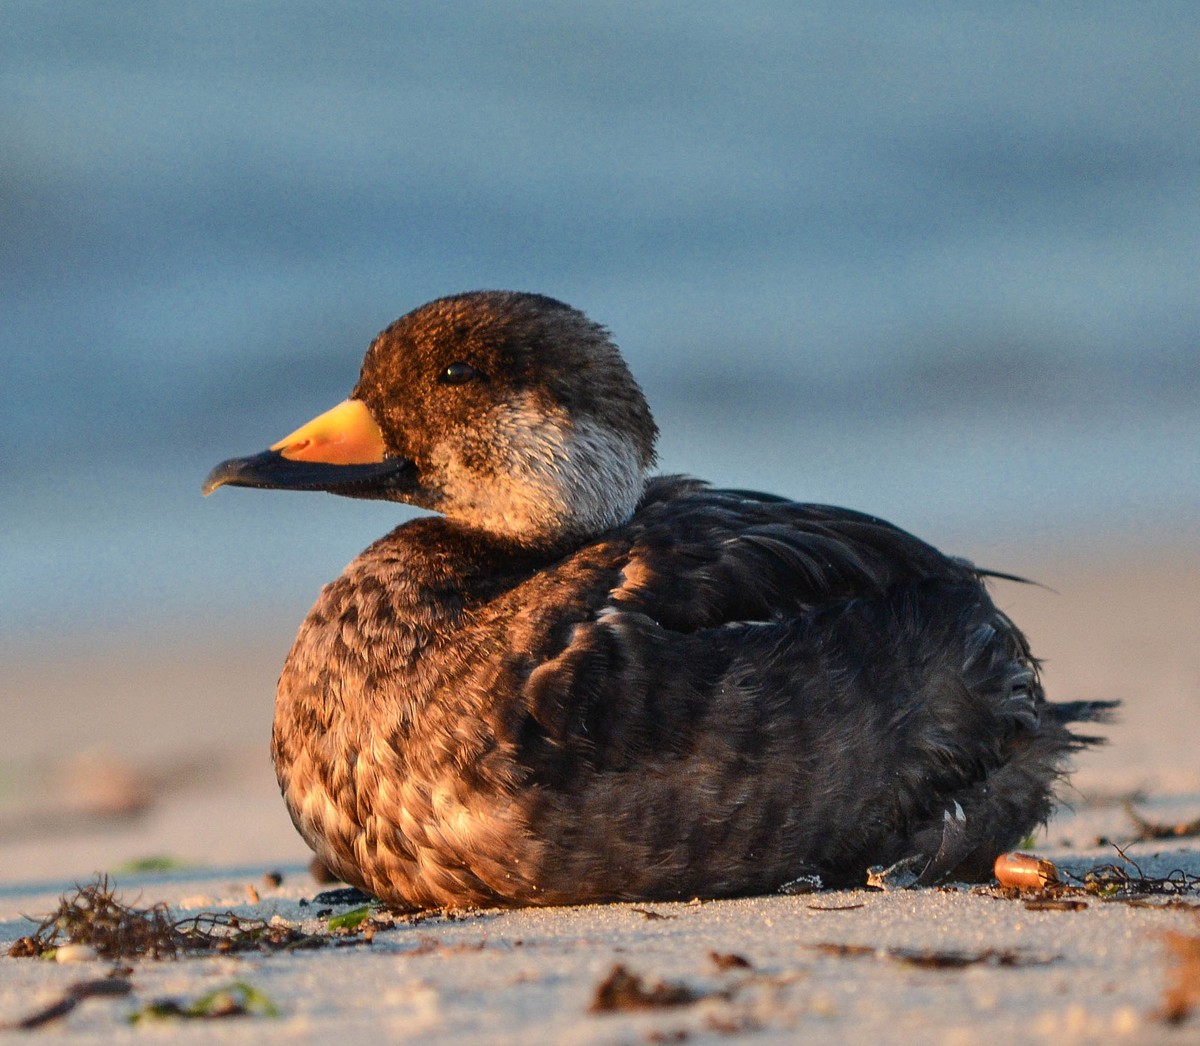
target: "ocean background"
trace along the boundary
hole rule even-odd
[[[230,631],[290,636],[318,589],[373,538],[413,514],[404,508],[314,495],[227,490],[202,500],[199,483],[217,460],[259,450],[347,395],[369,340],[395,317],[436,296],[479,287],[534,290],[567,300],[610,328],[646,391],[661,427],[660,468],[879,513],[947,549],[1011,570],[1071,548],[1190,542],[1200,529],[1200,10],[1193,3],[264,3],[6,2],[0,22],[0,654],[51,659],[88,643],[189,642],[203,649]]]

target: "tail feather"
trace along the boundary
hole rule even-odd
[[[1106,724],[1114,721],[1121,701],[1099,700],[1078,701],[1046,703],[1043,708],[1043,714],[1051,717],[1059,724],[1065,727],[1068,723],[1085,723]],[[1091,746],[1106,744],[1108,739],[1100,735],[1080,734],[1074,731],[1068,731],[1070,751],[1078,751]]]

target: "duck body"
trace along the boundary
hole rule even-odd
[[[285,801],[300,834],[337,876],[388,902],[413,907],[681,899],[771,892],[805,875],[832,886],[861,884],[869,867],[909,861],[922,882],[987,876],[994,858],[1047,818],[1067,756],[1093,739],[1072,734],[1069,721],[1102,718],[1101,704],[1047,702],[1026,639],[990,599],[979,570],[870,515],[646,473],[655,430],[633,379],[603,370],[588,379],[607,394],[573,390],[558,367],[564,345],[572,373],[610,343],[602,329],[551,299],[489,292],[434,302],[390,327],[372,347],[353,398],[378,426],[379,450],[331,464],[324,449],[308,460],[308,426],[267,454],[219,465],[207,485],[302,486],[425,504],[446,514],[406,522],[366,550],[320,596],[301,628],[279,681],[272,752]],[[437,410],[438,385],[487,384],[476,409],[461,396]],[[433,405],[417,439],[406,401]]]

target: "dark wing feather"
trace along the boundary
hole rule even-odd
[[[876,596],[899,582],[937,577],[958,581],[977,577],[971,566],[945,556],[917,538],[882,520],[849,510],[761,498],[734,491],[711,490],[693,481],[664,477],[654,481],[628,530],[631,547],[622,585],[613,593],[614,604],[641,612],[671,630],[687,632],[737,621],[772,621],[845,599]]]

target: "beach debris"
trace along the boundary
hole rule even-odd
[[[106,874],[98,876],[94,882],[60,898],[58,909],[46,917],[31,934],[17,939],[8,950],[9,957],[57,959],[62,962],[81,961],[86,957],[109,960],[180,958],[189,955],[289,951],[372,943],[375,933],[405,925],[415,926],[429,919],[456,921],[478,918],[485,914],[478,909],[399,912],[381,908],[377,901],[329,919],[326,932],[309,933],[278,915],[267,919],[205,911],[174,920],[167,905],[161,902],[141,909],[118,900]],[[369,898],[358,890],[338,892],[337,900]]]
[[[245,886],[245,890],[247,898],[250,904],[257,905],[260,901],[260,896],[257,889],[253,884],[247,883]]]
[[[1001,886],[1036,890],[1061,881],[1056,864],[1050,861],[1032,854],[1021,852],[1007,852],[999,855],[994,862],[994,874]]]
[[[1171,981],[1164,993],[1164,1003],[1160,1018],[1168,1023],[1179,1024],[1186,1020],[1200,1003],[1200,935],[1190,934],[1177,931],[1171,931],[1163,935],[1165,943],[1174,960]]]
[[[974,887],[971,893],[1009,900],[1021,900],[1027,909],[1050,911],[1079,911],[1086,907],[1090,899],[1142,907],[1196,909],[1200,904],[1187,900],[1187,895],[1200,893],[1200,876],[1178,868],[1163,876],[1149,876],[1121,847],[1115,847],[1121,862],[1097,865],[1079,874],[1055,867],[1056,878],[1037,886],[998,885]],[[1035,866],[1035,870],[1027,873],[1030,881],[1045,877],[1045,870]],[[1050,864],[1030,855],[1022,855],[1035,862]]]
[[[887,957],[917,967],[933,969],[952,969],[981,964],[1003,967],[1023,967],[1047,965],[1061,960],[1061,955],[1038,955],[1014,949],[984,949],[973,953],[953,950],[917,949],[888,949]]]
[[[1190,821],[1171,823],[1160,823],[1150,821],[1137,812],[1131,801],[1127,800],[1121,803],[1125,813],[1133,822],[1138,833],[1132,841],[1143,841],[1200,836],[1200,817]]]
[[[212,952],[220,954],[251,951],[291,950],[321,946],[333,942],[324,935],[309,935],[279,917],[268,920],[243,918],[231,912],[219,913],[204,912],[175,921],[164,902],[140,909],[119,901],[105,874],[86,886],[77,886],[73,894],[61,897],[58,909],[46,917],[32,934],[18,939],[8,950],[11,957],[56,957],[59,949],[88,948],[99,958],[109,960],[141,958],[166,959],[188,954]]]
[[[1122,847],[1115,847],[1121,861],[1120,865],[1111,863],[1094,867],[1086,872],[1079,881],[1087,892],[1102,898],[1128,901],[1157,896],[1175,897],[1200,891],[1200,875],[1189,873],[1182,869],[1174,869],[1165,876],[1156,877],[1145,875],[1139,864],[1127,855]]]
[[[623,965],[617,963],[596,987],[588,1012],[604,1013],[673,1007],[691,1004],[705,997],[706,993],[700,992],[682,983],[658,981],[648,985],[640,975],[632,972]]]
[[[91,885],[77,886],[73,895],[61,897],[58,909],[45,918],[32,935],[18,939],[9,950],[9,956],[20,957],[39,956],[54,951],[61,946],[86,946],[103,959],[138,957],[162,958],[174,957],[185,943],[183,936],[178,932],[165,904],[157,904],[145,909],[132,908],[117,900],[106,875],[101,875]]]
[[[879,950],[875,946],[851,944],[838,942],[824,942],[808,946],[823,954],[839,957],[877,956]]]
[[[279,888],[282,885],[284,877],[280,871],[276,870],[269,870],[263,874],[262,880],[265,887],[271,889]]]
[[[788,895],[801,895],[821,891],[823,887],[823,881],[819,875],[813,874],[811,875],[802,875],[783,884],[779,887],[777,892]]]
[[[753,969],[753,964],[742,955],[735,953],[722,953],[715,951],[708,951],[708,958],[719,970],[740,969]]]
[[[180,920],[173,925],[183,936],[183,945],[179,950],[180,954],[214,952],[218,954],[308,950],[336,943],[327,935],[306,933],[297,926],[277,915],[269,920],[239,916],[232,912],[204,912]]]
[[[240,980],[213,989],[193,1002],[185,1004],[170,998],[159,999],[142,1007],[130,1015],[129,1021],[134,1024],[144,1021],[176,1018],[193,1019],[216,1019],[239,1016],[278,1017],[279,1010],[269,997],[248,983]]]
[[[358,929],[371,915],[371,909],[369,905],[364,905],[338,915],[329,917],[327,921],[327,928],[331,931],[348,931],[352,932]]]
[[[926,860],[918,855],[902,859],[887,867],[880,865],[867,868],[867,889],[891,891],[908,889],[919,884]]]
[[[1047,956],[1030,953],[1015,949],[986,949],[971,951],[893,947],[879,948],[872,946],[835,942],[814,944],[807,946],[824,954],[839,957],[871,957],[899,962],[925,969],[957,969],[980,964],[1004,967],[1019,967],[1045,965],[1061,960],[1061,955]]]
[[[2,1025],[0,1027],[13,1030],[32,1030],[64,1017],[68,1014],[82,1001],[89,998],[104,997],[117,997],[126,995],[131,991],[132,985],[127,979],[110,977],[72,983],[65,991],[60,998],[20,1020]]]
[[[359,906],[375,900],[372,896],[354,887],[347,887],[333,890],[323,891],[312,898],[312,903],[337,906],[344,905],[352,905]]]
[[[1035,911],[1078,911],[1087,909],[1089,905],[1087,901],[1081,899],[1060,897],[1061,898],[1030,898],[1024,900],[1024,906],[1026,910]]]
[[[823,905],[810,904],[806,906],[807,910],[833,912],[856,910],[866,907],[865,902],[843,905],[821,906]]]
[[[665,914],[650,909],[634,907],[629,910],[640,915],[647,921],[676,919],[678,916]]]
[[[165,855],[149,855],[124,862],[115,869],[118,874],[139,874],[162,873],[186,869],[190,867],[188,863]]]
[[[57,963],[64,964],[95,961],[98,957],[96,949],[86,944],[65,944],[55,948],[54,958]]]

